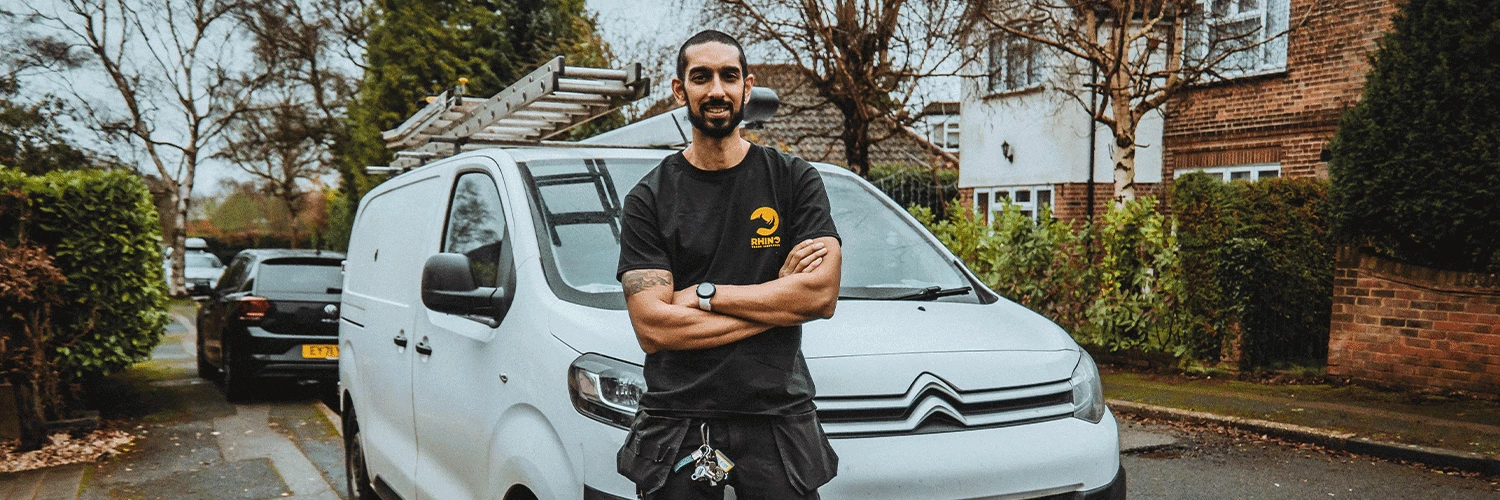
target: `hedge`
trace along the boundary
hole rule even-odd
[[[1335,226],[1340,239],[1355,246],[1368,246],[1389,257],[1429,267],[1469,272],[1500,272],[1500,104],[1500,7],[1494,0],[1411,0],[1401,3],[1391,31],[1378,43],[1360,101],[1344,115],[1332,143],[1330,167]]]
[[[1313,179],[1282,179],[1224,183],[1201,174],[1187,174],[1173,182],[1172,210],[1179,223],[1185,291],[1185,308],[1202,342],[1200,352],[1205,356],[1239,336],[1243,352],[1239,355],[1242,367],[1273,367],[1286,364],[1317,365],[1325,361],[1331,310],[1334,246],[1329,231],[1328,181]]]
[[[53,310],[53,365],[60,375],[71,381],[108,374],[147,358],[160,339],[168,320],[165,285],[161,265],[159,220],[148,189],[141,179],[124,171],[58,171],[35,177],[0,167],[0,191],[22,193],[26,207],[18,211],[7,210],[0,222],[0,239],[14,242],[22,238],[46,249],[67,280],[59,287],[60,305]]]
[[[912,207],[911,212],[985,283],[1001,295],[1051,319],[1081,343],[1108,350],[1164,354],[1177,359],[1189,359],[1194,344],[1179,305],[1182,293],[1176,241],[1170,221],[1155,209],[1157,202],[1149,197],[1113,209],[1094,226],[1075,226],[1053,219],[1044,207],[1036,222],[1020,213],[1019,207],[1007,204],[989,225],[976,219],[970,212],[955,204],[949,207],[947,217],[939,220],[925,207]]]

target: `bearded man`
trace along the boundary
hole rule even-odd
[[[801,348],[802,323],[832,316],[838,299],[841,260],[840,243],[820,174],[802,159],[745,141],[738,131],[754,81],[741,45],[727,34],[707,29],[688,39],[679,50],[672,88],[676,102],[687,107],[694,134],[690,147],[665,159],[624,198],[619,273],[636,337],[647,355],[644,371],[647,387],[630,433],[617,458],[620,473],[636,483],[641,499],[723,499],[725,485],[733,487],[739,499],[817,499],[817,489],[835,476],[838,461],[816,417],[813,401],[815,391]]]

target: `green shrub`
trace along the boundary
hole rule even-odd
[[[67,279],[58,289],[62,304],[51,312],[55,324],[53,366],[68,381],[106,374],[147,358],[158,342],[168,320],[165,289],[159,248],[160,229],[155,207],[145,184],[137,177],[123,171],[65,171],[30,177],[15,171],[0,169],[0,190],[23,192],[28,202],[23,215],[0,223],[8,232],[0,236],[10,240],[23,233],[26,239],[45,248]]]
[[[1221,348],[1239,346],[1242,367],[1269,367],[1289,364],[1318,365],[1325,361],[1332,296],[1333,247],[1329,235],[1328,181],[1313,179],[1271,179],[1252,183],[1238,182],[1224,183],[1200,174],[1189,174],[1175,180],[1172,191],[1173,214],[1179,219],[1186,318],[1196,337],[1204,341],[1194,348],[1203,359],[1232,353]]]
[[[1174,310],[1181,292],[1174,237],[1166,218],[1154,209],[1155,200],[1148,198],[1111,210],[1096,227],[1074,225],[1052,219],[1044,209],[1037,223],[1020,214],[1019,206],[1004,206],[991,224],[984,224],[958,205],[950,206],[948,218],[936,221],[930,210],[917,206],[911,211],[987,285],[1001,295],[1048,317],[1072,334],[1079,342],[1113,351],[1160,352],[1180,359],[1190,354],[1183,315]],[[1089,241],[1096,247],[1091,253]]]
[[[1422,265],[1463,271],[1500,272],[1500,105],[1500,3],[1490,0],[1412,0],[1401,3],[1391,31],[1380,41],[1360,101],[1344,115],[1332,144],[1330,170],[1335,230],[1341,240],[1356,245],[1368,245],[1389,256]]]
[[[1169,220],[1156,210],[1157,202],[1150,196],[1111,209],[1103,218],[1096,231],[1100,256],[1096,271],[1099,290],[1086,312],[1090,322],[1083,336],[1090,344],[1104,347],[1112,351],[1127,350],[1169,353],[1178,359],[1189,355],[1194,341],[1186,334],[1190,331],[1180,304],[1183,290],[1178,253],[1178,243]]]

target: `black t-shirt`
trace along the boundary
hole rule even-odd
[[[773,281],[790,250],[800,241],[827,236],[838,237],[821,177],[811,165],[801,159],[754,144],[742,162],[733,168],[708,172],[692,166],[679,152],[666,158],[631,190],[624,200],[618,278],[629,270],[663,269],[671,272],[678,291],[705,282],[726,285],[751,285]],[[733,343],[704,350],[662,351],[647,355],[644,373],[648,388],[639,405],[658,414],[692,417],[714,417],[732,415],[790,415],[811,411],[815,390],[801,351],[801,326],[775,328]]]

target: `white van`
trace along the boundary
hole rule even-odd
[[[347,256],[340,325],[340,380],[351,498],[415,499],[635,499],[635,486],[617,473],[615,459],[642,391],[644,354],[637,344],[616,277],[620,198],[671,150],[554,146],[481,149],[428,163],[379,185],[360,202]],[[820,490],[823,498],[836,499],[1125,498],[1125,472],[1120,465],[1116,422],[1104,404],[1098,371],[1089,356],[1054,323],[989,291],[925,229],[871,185],[837,166],[817,165],[824,178],[844,252],[841,300],[834,318],[805,324],[803,350],[816,386],[819,417],[840,459],[838,476]],[[889,300],[927,290],[952,291],[968,287],[971,293]]]

